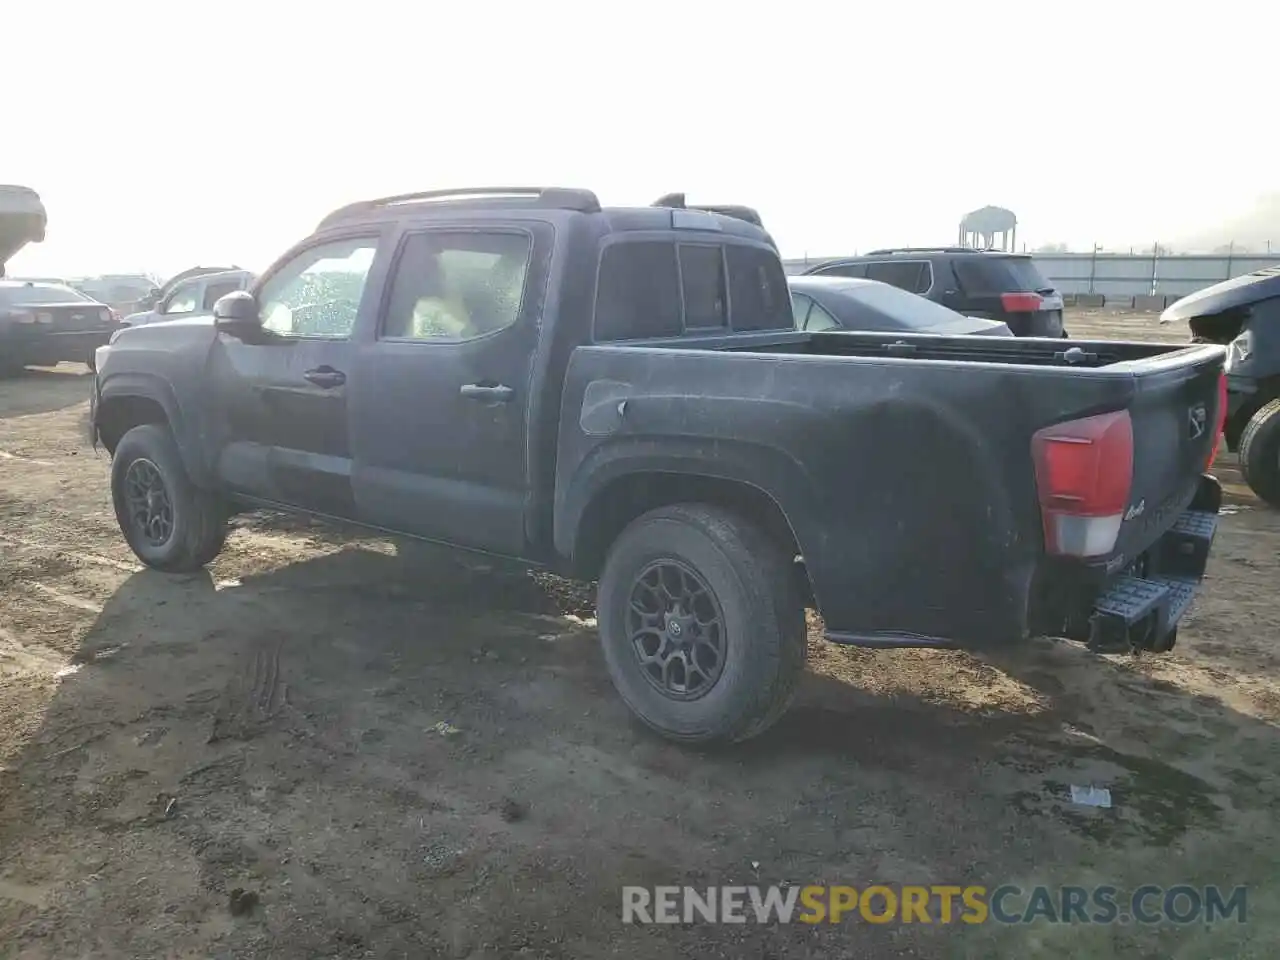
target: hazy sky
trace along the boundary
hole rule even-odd
[[[336,205],[362,197],[438,186],[541,183],[592,187],[606,203],[648,203],[664,192],[684,190],[693,201],[747,203],[759,208],[786,255],[843,253],[873,245],[949,241],[963,212],[990,202],[1012,208],[1020,218],[1019,241],[1128,244],[1192,234],[1247,210],[1255,196],[1280,186],[1275,119],[1280,4],[1092,2],[724,3],[701,0],[629,3],[543,2],[202,2],[2,0],[0,34],[5,84],[0,121],[0,180],[39,190],[51,216],[47,241],[15,256],[9,272],[175,271],[198,262],[264,267]],[[1242,142],[1216,140],[1214,128],[1255,130]]]

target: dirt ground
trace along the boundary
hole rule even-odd
[[[950,652],[865,652],[812,641],[812,664],[795,708],[764,738],[733,750],[695,751],[670,745],[640,729],[613,693],[598,650],[587,588],[479,566],[440,553],[400,559],[393,545],[280,518],[244,517],[208,574],[176,579],[139,568],[108,510],[107,461],[82,439],[89,380],[83,368],[67,366],[0,383],[0,958],[548,958],[1123,957],[1199,960],[1272,956],[1280,936],[1277,833],[1280,697],[1279,515],[1243,489],[1229,457],[1219,467],[1230,491],[1206,586],[1169,657],[1094,657],[1076,645],[1045,640],[995,659]],[[1181,927],[1022,925],[623,926],[621,885],[781,883],[976,884],[1249,885],[1247,923]],[[1070,318],[1074,336],[1186,338],[1146,317],[1099,312]],[[1110,786],[1115,807],[1104,811],[1071,804],[1069,784]]]

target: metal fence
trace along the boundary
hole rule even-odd
[[[1032,254],[1043,274],[1064,294],[1099,294],[1104,296],[1127,297],[1155,294],[1160,295],[1183,296],[1221,281],[1272,266],[1280,266],[1280,254],[1234,254],[1188,255],[1111,253],[1098,252]],[[797,274],[829,257],[783,260],[787,274]]]

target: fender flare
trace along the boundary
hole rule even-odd
[[[94,442],[97,442],[101,412],[110,401],[132,397],[153,401],[163,409],[189,477],[199,487],[206,488],[212,485],[212,473],[204,457],[199,438],[192,433],[192,425],[171,384],[158,375],[138,372],[112,374],[97,384],[92,426]]]
[[[682,437],[664,439],[658,450],[651,439],[622,437],[595,447],[557,490],[555,501],[554,541],[557,554],[571,559],[581,536],[581,525],[591,505],[615,482],[638,474],[667,474],[724,481],[754,488],[773,502],[789,526],[802,552],[816,533],[804,525],[804,511],[794,510],[797,500],[813,495],[812,482],[799,464],[780,449],[742,441],[715,440],[714,460],[708,456],[708,440]]]

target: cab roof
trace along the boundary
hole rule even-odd
[[[318,224],[317,233],[345,223],[392,220],[410,216],[414,217],[455,214],[460,210],[508,211],[515,210],[543,210],[603,216],[611,231],[633,231],[685,229],[711,231],[773,243],[757,211],[743,205],[688,205],[683,194],[666,194],[648,207],[602,207],[595,193],[587,189],[552,187],[478,187],[417,192],[354,202],[331,212]]]

